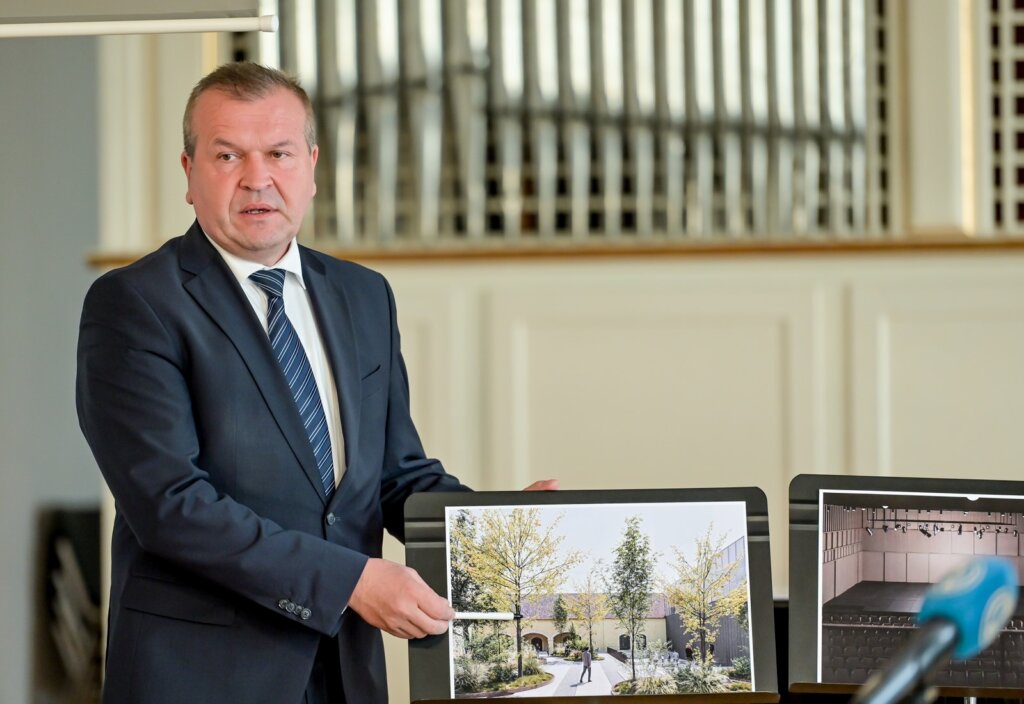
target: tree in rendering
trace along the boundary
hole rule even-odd
[[[472,517],[466,510],[459,510],[451,521],[450,562],[450,578],[452,607],[457,611],[468,612],[481,610],[482,591],[479,585],[469,573],[467,546],[476,540],[476,528]]]
[[[561,516],[545,525],[539,508],[483,510],[478,514],[475,521],[476,531],[475,538],[464,543],[466,571],[490,601],[495,611],[512,611],[515,615],[515,644],[517,652],[518,676],[523,677],[522,629],[523,625],[522,610],[524,603],[550,596],[559,588],[569,570],[583,559],[578,551],[564,551],[559,549],[565,538],[556,531]]]
[[[596,627],[605,617],[609,612],[608,596],[602,589],[599,576],[601,563],[598,561],[582,582],[575,585],[576,593],[567,600],[567,609],[572,620],[580,622],[587,635],[590,652],[594,652],[593,634]]]
[[[450,543],[450,571],[451,601],[453,609],[458,612],[477,612],[490,610],[489,600],[481,587],[471,575],[469,570],[467,546],[476,541],[476,528],[471,514],[464,510],[458,510],[451,521],[450,528],[452,539]],[[463,643],[468,643],[473,622],[464,621],[459,624],[460,633]]]
[[[615,550],[615,557],[610,574],[607,579],[608,602],[611,610],[617,617],[620,625],[629,637],[630,641],[632,680],[636,680],[636,667],[635,656],[637,637],[644,632],[644,624],[652,602],[652,589],[654,581],[654,564],[655,556],[652,552],[649,538],[640,528],[641,519],[638,515],[627,518],[622,540]]]
[[[552,617],[556,635],[564,632],[566,628],[569,616],[567,611],[565,599],[560,593],[554,600]]]
[[[701,663],[707,660],[708,646],[715,642],[721,620],[729,616],[740,618],[747,606],[747,588],[745,579],[734,579],[741,562],[737,560],[726,563],[722,556],[726,535],[712,536],[713,526],[709,525],[705,533],[696,543],[695,556],[690,560],[676,548],[675,580],[665,585],[666,598],[669,604],[676,608],[686,630],[699,640]]]

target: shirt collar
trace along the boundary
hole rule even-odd
[[[306,288],[302,271],[301,259],[296,239],[292,239],[283,257],[272,267],[268,267],[260,263],[249,261],[227,251],[203,231],[210,244],[219,252],[232,273],[241,284],[253,283],[247,278],[254,272],[266,269],[280,269],[292,274],[303,288]]]

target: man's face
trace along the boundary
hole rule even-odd
[[[227,251],[245,259],[271,266],[279,260],[298,231],[316,189],[313,176],[319,149],[308,149],[304,134],[306,115],[301,100],[286,89],[277,89],[260,99],[249,101],[238,100],[224,92],[212,89],[200,95],[195,105],[192,120],[192,131],[195,137],[195,152],[193,158],[184,153],[180,157],[189,184],[185,200],[193,206],[200,225],[209,236]]]

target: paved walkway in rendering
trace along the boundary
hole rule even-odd
[[[592,680],[579,683],[579,678],[582,672],[582,663],[551,658],[541,667],[553,675],[553,679],[545,686],[511,695],[518,698],[554,696],[590,696],[611,694],[611,683],[604,666],[614,669],[618,663],[606,655],[602,661],[594,661],[592,665]]]

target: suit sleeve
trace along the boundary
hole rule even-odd
[[[80,329],[76,399],[81,426],[120,512],[142,549],[285,616],[278,603],[284,600],[308,606],[310,613],[297,622],[329,636],[337,632],[343,611],[368,557],[305,532],[285,529],[218,491],[200,462],[201,452],[186,375],[187,353],[181,340],[169,333],[147,301],[124,278],[107,275],[96,282],[86,297]]]
[[[454,476],[446,473],[439,460],[427,458],[410,414],[410,399],[407,372],[400,348],[400,339],[394,295],[386,280],[384,284],[387,292],[391,333],[391,368],[387,420],[387,438],[382,476],[381,497],[385,528],[404,543],[404,503],[411,494],[422,491],[472,491]]]

